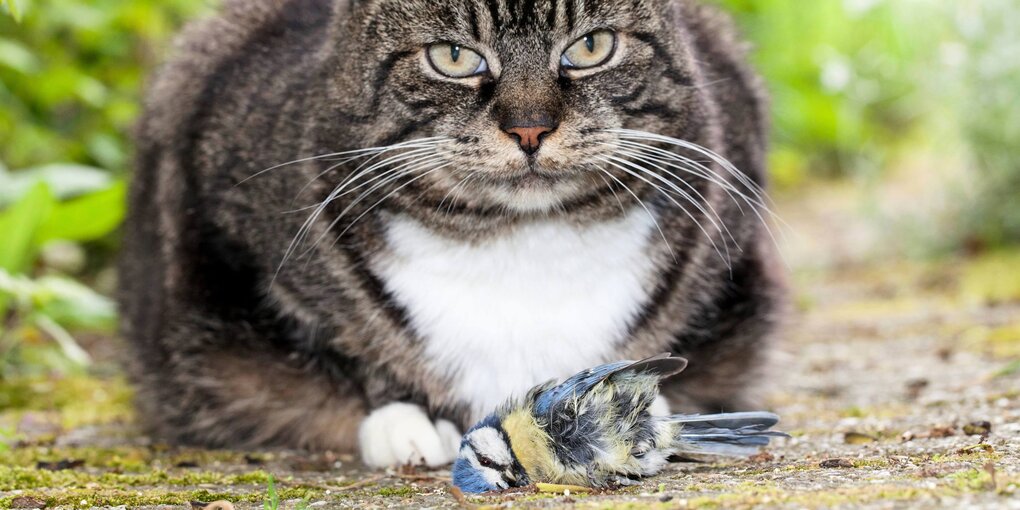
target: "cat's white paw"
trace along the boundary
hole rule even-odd
[[[443,419],[433,423],[421,406],[404,403],[392,403],[373,412],[362,422],[359,431],[359,441],[363,462],[371,467],[380,468],[410,464],[437,467],[451,463],[457,456],[461,438],[461,433],[454,424]]]
[[[653,416],[668,416],[672,414],[669,403],[666,398],[659,394],[648,409],[649,413]]]

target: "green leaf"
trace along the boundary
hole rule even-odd
[[[39,228],[46,221],[56,204],[56,200],[45,183],[39,183],[9,209],[0,214],[0,268],[14,274],[24,273],[29,269],[39,246],[35,241]]]
[[[263,510],[279,510],[280,499],[275,487],[274,478],[270,474],[268,481],[268,498],[263,501]]]
[[[4,66],[24,74],[31,74],[38,70],[39,66],[39,61],[32,52],[23,45],[17,41],[5,38],[0,38],[0,66]]]
[[[47,165],[11,172],[0,169],[0,208],[17,200],[40,182],[46,183],[57,198],[64,199],[70,198],[109,188],[113,180],[108,173],[100,169],[88,166],[66,163]]]
[[[112,330],[116,324],[116,305],[111,299],[96,292],[90,288],[69,278],[49,275],[34,282],[35,290],[33,301],[37,302],[39,315],[49,318],[60,325],[69,329]]]
[[[40,246],[48,242],[57,240],[82,242],[98,240],[108,235],[117,229],[125,216],[126,208],[126,186],[124,182],[119,182],[107,189],[56,205],[36,233],[35,242]]]
[[[20,22],[21,18],[21,14],[20,10],[18,6],[18,0],[2,0],[2,4],[8,12],[16,21]]]

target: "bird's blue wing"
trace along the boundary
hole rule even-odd
[[[535,402],[535,413],[539,415],[547,414],[553,406],[567,398],[585,393],[597,384],[622,368],[631,365],[633,361],[619,361],[586,370],[571,377],[562,383],[537,395]]]
[[[559,385],[538,393],[535,397],[535,415],[546,415],[560,403],[583,395],[600,383],[620,373],[639,371],[650,373],[664,378],[680,372],[686,367],[687,363],[685,359],[672,357],[668,354],[664,354],[640,361],[621,361],[603,365],[583,371],[571,377]]]

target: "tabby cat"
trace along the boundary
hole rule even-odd
[[[689,0],[227,0],[220,14],[186,29],[175,58],[154,78],[138,134],[138,155],[122,264],[120,297],[141,413],[155,438],[179,443],[236,447],[280,446],[359,452],[369,465],[444,464],[455,456],[462,428],[514,393],[604,362],[672,352],[690,359],[690,369],[666,388],[659,410],[733,411],[751,406],[761,385],[770,336],[781,314],[783,272],[775,267],[764,175],[767,124],[764,94],[725,15]]]

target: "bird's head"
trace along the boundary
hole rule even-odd
[[[497,417],[491,416],[480,423],[468,432],[463,439],[458,456],[453,468],[453,483],[466,493],[484,493],[531,485],[526,471],[513,453],[509,438],[501,426]]]

